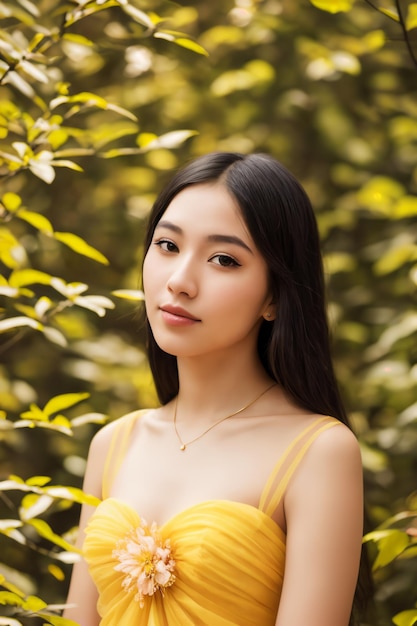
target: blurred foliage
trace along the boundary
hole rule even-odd
[[[144,336],[141,316],[140,265],[144,222],[156,193],[171,171],[188,159],[211,150],[265,151],[282,161],[301,179],[314,204],[323,241],[336,365],[352,421],[362,446],[371,527],[365,538],[373,557],[377,587],[378,625],[410,626],[417,622],[415,582],[417,575],[416,543],[417,389],[415,292],[417,283],[417,102],[415,98],[417,2],[382,0],[198,0],[190,6],[163,0],[0,0],[0,337],[0,551],[0,605],[7,624],[34,623],[34,613],[42,623],[64,624],[57,612],[65,597],[71,563],[78,557],[73,545],[79,506],[88,497],[80,490],[89,440],[101,423],[139,407],[157,404],[143,348]]]

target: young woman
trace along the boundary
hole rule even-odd
[[[200,158],[178,173],[156,201],[150,217],[143,270],[150,362],[161,404],[161,408],[135,412],[104,427],[92,441],[84,488],[103,499],[97,509],[83,508],[80,525],[85,560],[75,566],[65,615],[85,626],[221,626],[348,626],[360,563],[363,516],[362,471],[358,443],[349,429],[335,379],[330,355],[321,257],[316,223],[309,200],[300,184],[280,163],[265,155],[214,153]]]

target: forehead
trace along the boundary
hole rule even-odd
[[[181,227],[185,231],[190,230],[208,232],[228,232],[247,238],[251,238],[241,213],[238,203],[223,184],[217,183],[195,184],[184,189],[176,195],[168,206],[161,219],[169,221]]]

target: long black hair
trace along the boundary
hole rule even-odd
[[[317,223],[309,198],[298,180],[281,164],[270,156],[262,154],[243,155],[239,153],[216,152],[198,158],[176,174],[155,201],[150,217],[145,242],[145,253],[150,246],[155,228],[173,198],[186,187],[218,181],[222,183],[240,207],[241,214],[255,244],[267,263],[271,290],[276,309],[276,317],[273,322],[263,321],[259,332],[258,351],[265,370],[298,405],[315,413],[332,416],[349,426],[349,422],[339,391],[332,363],[326,305],[324,276]],[[154,339],[150,326],[147,322],[149,360],[160,402],[164,405],[177,395],[179,386],[177,363],[176,357],[161,350]],[[363,561],[354,605],[360,609],[370,584],[369,569]]]

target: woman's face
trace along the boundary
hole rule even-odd
[[[192,357],[216,352],[220,353],[248,346],[249,350],[256,351],[257,337],[263,316],[270,312],[269,320],[275,317],[268,285],[268,271],[265,261],[257,249],[245,225],[236,201],[221,183],[192,185],[180,192],[171,202],[156,227],[151,244],[144,260],[143,278],[147,316],[157,343],[162,350],[178,357]]]

